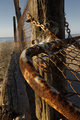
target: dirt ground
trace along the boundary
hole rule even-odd
[[[1,103],[1,90],[4,77],[9,63],[11,56],[12,53],[14,49],[15,45],[15,43],[13,42],[1,42],[0,45],[0,105]]]
[[[18,51],[20,47],[19,44],[16,43],[16,46],[14,42],[2,42],[4,43],[0,43],[0,106],[2,106],[2,104],[9,113],[10,111],[18,114],[19,112],[20,116],[16,117],[15,120],[20,120],[25,119],[27,120],[27,117],[31,117],[30,109],[28,97],[26,90],[25,81],[21,73],[19,66],[19,51]],[[34,108],[34,104],[32,104],[33,106]],[[6,107],[7,105],[7,109]]]

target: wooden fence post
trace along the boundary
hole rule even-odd
[[[15,11],[17,19],[17,22],[18,24],[21,16],[21,10],[20,1],[18,0],[13,0],[15,9]],[[18,29],[19,33],[18,31],[19,42],[21,46],[19,46],[23,49],[25,45],[23,35],[23,31],[22,26],[18,25],[20,26],[16,25],[18,26]],[[19,27],[20,27],[20,28],[19,29]]]
[[[15,11],[17,19],[17,21],[18,23],[21,16],[21,8],[19,0],[13,0],[14,2]]]
[[[57,32],[57,37],[59,37],[61,39],[65,37],[64,19],[64,0],[43,0],[45,1],[41,0],[30,0],[29,8],[29,12],[35,20],[40,22],[41,23],[45,25],[48,23],[49,23],[49,26],[48,26],[51,31],[51,32],[55,33]],[[36,94],[35,95],[36,112],[36,116],[38,120],[58,120],[62,118],[64,120],[65,120],[65,118],[52,108],[46,103]],[[59,81],[59,77],[58,79],[57,77],[53,75],[51,76],[47,74],[43,74],[43,73],[38,67],[40,75],[41,75],[47,80],[45,81],[49,80],[48,82],[61,92],[62,92],[62,88],[64,91],[66,88],[66,84],[65,80]],[[43,41],[46,41],[45,38],[46,35],[45,34],[41,29],[31,24],[31,40],[36,38],[39,39],[40,43],[43,39]],[[62,74],[56,69],[54,65],[52,65],[52,71],[55,72],[62,78]],[[63,66],[62,63],[59,63],[62,69]],[[52,23],[54,23],[55,21],[56,25]],[[62,59],[65,61],[65,60],[63,57]],[[56,28],[56,32],[55,31]],[[50,80],[51,78],[51,82]],[[58,61],[57,62],[58,64]],[[36,68],[37,70],[37,67]]]
[[[16,42],[16,23],[15,16],[13,16],[13,24],[14,36],[14,42]]]

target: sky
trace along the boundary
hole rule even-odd
[[[15,16],[15,13],[13,0],[0,0],[0,37],[13,37],[13,16]],[[66,18],[69,24],[70,30],[71,28],[71,33],[74,34],[80,34],[80,0],[65,0],[65,8]],[[21,7],[22,11],[23,11],[27,0],[20,0]]]
[[[13,16],[15,16],[15,12],[13,0],[0,0],[0,37],[13,37]],[[23,11],[27,0],[20,0],[21,7],[22,11]]]

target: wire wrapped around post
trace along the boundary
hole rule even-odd
[[[41,53],[45,53],[46,52],[45,49],[47,49],[51,48],[55,49],[56,46],[61,46],[63,42],[62,43],[59,39],[58,41],[56,41],[45,43],[38,44],[33,46],[29,48],[24,50],[21,55],[19,61],[20,68],[23,75],[25,79],[35,92],[44,100],[51,106],[56,110],[59,112],[68,119],[71,120],[80,120],[80,109],[76,107],[62,95],[53,87],[48,84],[39,74],[40,73],[37,73],[33,65],[32,61],[32,57]],[[68,44],[69,39],[66,39],[65,42],[66,43]],[[75,40],[73,41],[76,41],[76,39],[74,38]]]

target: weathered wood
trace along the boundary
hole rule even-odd
[[[62,37],[63,39],[65,35],[64,24],[64,0],[43,0],[45,1],[41,0],[30,0],[29,11],[29,12],[35,20],[40,22],[41,23],[45,25],[46,25],[48,22],[50,26],[48,26],[51,31],[52,32],[58,35],[56,36],[62,39]],[[36,115],[38,119],[39,120],[51,120],[55,119],[56,120],[61,118],[66,119],[63,117],[57,112],[53,109],[46,103],[36,94],[35,95],[36,111]],[[47,80],[45,81],[49,80],[48,82],[56,88],[61,92],[63,86],[63,90],[67,89],[66,88],[66,84],[65,81],[60,81],[60,83],[57,77],[52,75],[51,77],[49,74],[43,74],[43,73],[40,68],[38,68],[40,75],[44,77]],[[40,43],[42,40],[45,41],[48,39],[45,39],[47,35],[39,28],[31,24],[31,40],[36,38],[39,39]],[[52,67],[52,71],[55,72],[62,78],[62,76],[60,72],[56,69],[54,65],[50,63]],[[55,22],[57,23],[57,27],[55,24],[52,23]],[[50,41],[53,39],[51,38],[48,40]],[[60,63],[58,63],[62,66],[60,67],[64,66]],[[53,79],[54,77],[54,81]],[[51,78],[51,82],[50,80]],[[52,21],[54,22],[51,22]],[[37,70],[37,67],[36,68]]]
[[[21,16],[21,8],[19,0],[13,0],[15,9],[15,11],[17,19],[17,23],[18,23]]]
[[[21,46],[20,46],[23,50],[25,45],[24,41],[24,37],[23,36],[24,32],[22,28],[22,24],[21,26],[22,22],[19,23],[19,22],[21,15],[21,10],[20,1],[18,0],[13,0],[15,9],[15,11],[17,19],[17,24],[18,22],[17,26],[18,32],[19,42]],[[16,38],[16,35],[15,36]]]
[[[13,16],[13,25],[14,37],[14,42],[18,42],[16,40],[16,23],[15,16]]]

